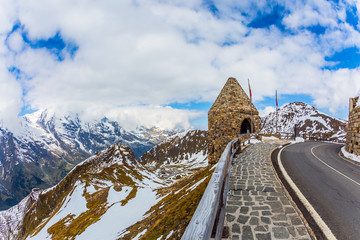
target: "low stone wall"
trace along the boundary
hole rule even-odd
[[[281,134],[259,134],[260,137],[275,137],[279,139],[281,139]]]
[[[358,106],[356,107],[359,97],[354,98],[350,99],[350,104],[349,121],[347,127],[347,133],[346,146],[345,148],[347,152],[357,155],[360,155],[360,107]]]

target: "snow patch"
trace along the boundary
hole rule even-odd
[[[350,153],[345,150],[345,146],[341,148],[341,151],[345,157],[352,160],[360,163],[360,156]]]
[[[127,195],[131,192],[132,188],[127,186],[124,186],[121,191],[117,192],[112,186],[109,190],[107,201],[108,201],[108,205],[111,205],[115,203],[120,203],[118,202],[126,198]]]
[[[206,180],[206,178],[203,179],[194,184],[190,187],[187,189],[190,191],[192,191],[200,185],[200,184]]]
[[[172,135],[171,135],[164,140],[164,142],[168,142],[176,138],[177,137],[179,137],[181,139],[185,137],[188,133],[188,132],[192,130],[189,129],[181,132],[177,133],[176,133]]]
[[[61,208],[46,224],[36,236],[31,236],[27,239],[32,239],[34,240],[38,239],[40,240],[47,239],[51,238],[47,230],[48,229],[56,223],[60,221],[62,219],[69,215],[74,215],[74,219],[75,217],[88,210],[87,209],[86,204],[87,204],[86,199],[82,196],[84,188],[84,184],[77,182],[72,193],[73,194],[68,195],[65,200]]]
[[[165,240],[169,239],[174,232],[173,230],[171,231],[170,231],[168,235],[167,235],[165,239],[167,239]]]
[[[267,140],[279,140],[279,138],[272,136],[268,137],[262,136],[262,141]]]
[[[134,237],[133,240],[137,240],[146,233],[147,229],[144,229],[144,230]]]
[[[255,144],[260,143],[262,142],[255,138],[251,138],[247,140],[251,141],[250,142],[250,144]]]
[[[117,239],[122,237],[126,232],[123,232],[119,237],[119,232],[123,231],[128,227],[143,219],[144,213],[157,203],[156,195],[151,189],[147,188],[138,188],[138,190],[135,198],[131,199],[127,204],[123,206],[119,203],[113,205],[101,218],[101,220],[91,225],[80,235],[76,237],[76,240],[101,239]],[[120,197],[118,200],[122,200]]]
[[[93,185],[88,186],[86,188],[86,192],[91,195],[96,192],[97,192],[97,191]]]
[[[291,143],[296,143],[305,142],[304,138],[300,137],[296,137],[294,141],[291,141]]]
[[[204,154],[204,151],[201,151],[197,153],[192,155],[189,159],[190,160],[183,160],[185,161],[180,163],[183,164],[188,165],[192,164],[190,168],[191,169],[199,168],[208,166],[207,155],[208,154]]]
[[[56,188],[57,185],[55,185],[51,187],[44,190],[43,190],[41,194],[43,195],[52,190]]]

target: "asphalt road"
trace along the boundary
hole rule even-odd
[[[339,157],[338,153],[343,145],[329,143],[311,142],[292,144],[284,148],[280,156],[281,161],[287,173],[316,211],[321,217],[331,230],[337,239],[353,239],[360,240],[360,166],[351,163]]]

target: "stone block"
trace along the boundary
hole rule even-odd
[[[240,215],[237,220],[238,223],[242,224],[246,224],[249,219],[249,216],[241,215]]]
[[[289,238],[289,234],[286,228],[284,227],[275,227],[273,228],[274,236],[275,238],[280,239],[287,239]]]

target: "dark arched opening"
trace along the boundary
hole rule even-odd
[[[244,119],[241,125],[240,134],[247,134],[251,133],[251,120],[249,119]]]

